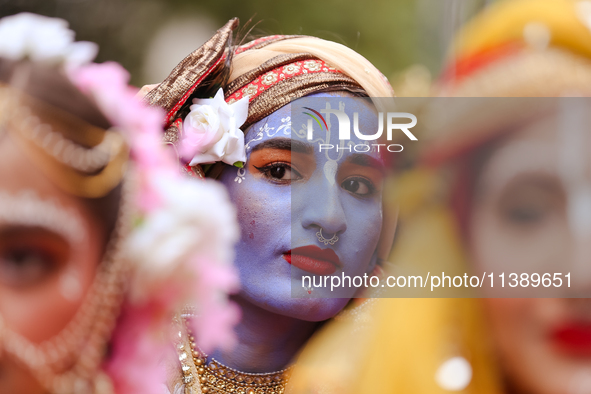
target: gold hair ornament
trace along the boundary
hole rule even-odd
[[[122,135],[114,129],[106,130],[96,127],[61,110],[27,96],[7,86],[0,85],[0,132],[4,129],[27,154],[40,170],[66,192],[80,197],[97,198],[106,195],[121,182],[129,156],[129,149]]]

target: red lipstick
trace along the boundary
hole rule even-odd
[[[283,254],[283,258],[290,264],[298,268],[316,275],[329,275],[335,272],[342,265],[338,256],[332,249],[322,249],[316,246],[304,246],[289,251]]]
[[[558,328],[552,332],[552,341],[558,350],[559,351],[575,357],[591,357],[591,323],[575,323],[565,325]]]

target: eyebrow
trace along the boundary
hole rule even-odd
[[[84,240],[88,235],[84,226],[82,218],[78,216],[75,212],[59,205],[56,201],[41,198],[32,190],[26,190],[18,192],[14,195],[0,189],[0,229],[13,226],[22,227],[40,227],[59,234],[72,243],[78,243]]]
[[[350,156],[346,159],[346,163],[347,162],[361,166],[375,168],[382,172],[385,172],[385,165],[380,161],[371,156],[365,154],[361,154],[357,153]]]
[[[257,145],[252,148],[252,152],[264,149],[273,149],[288,150],[290,151],[308,154],[313,154],[313,147],[309,144],[289,138],[275,138],[263,142]]]

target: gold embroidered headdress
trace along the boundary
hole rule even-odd
[[[180,62],[166,79],[146,95],[145,100],[151,105],[164,108],[167,113],[165,121],[165,141],[175,145],[179,140],[183,118],[187,114],[192,98],[204,98],[213,96],[218,88],[223,88],[226,101],[231,104],[244,97],[249,96],[248,116],[243,126],[243,130],[295,99],[317,92],[328,91],[347,91],[368,97],[393,97],[393,91],[386,79],[367,59],[343,45],[313,37],[276,35],[260,38],[240,46],[230,46],[232,33],[238,24],[238,19],[232,19],[207,42]],[[196,166],[191,169],[200,175],[201,169]]]

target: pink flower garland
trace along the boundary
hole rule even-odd
[[[233,327],[241,317],[238,307],[228,301],[226,295],[238,289],[238,275],[231,264],[233,245],[238,238],[238,228],[232,206],[219,185],[189,178],[180,173],[176,156],[162,144],[162,111],[147,106],[136,98],[137,89],[128,86],[129,74],[117,63],[110,62],[101,64],[90,64],[70,71],[70,78],[81,91],[92,97],[111,123],[121,130],[129,143],[139,182],[137,201],[141,222],[132,235],[130,259],[135,261],[136,267],[130,288],[130,296],[124,307],[112,340],[112,354],[104,369],[111,377],[118,394],[162,394],[166,376],[166,368],[161,360],[170,352],[169,333],[172,317],[186,303],[196,306],[198,314],[193,326],[200,345],[205,351],[231,346],[235,341]],[[187,205],[181,195],[187,195],[192,205]],[[164,238],[160,245],[154,243]]]
[[[143,189],[138,201],[140,209],[145,213],[149,212],[157,206],[160,192],[151,180],[155,174],[174,177],[180,176],[175,158],[170,151],[164,149],[162,142],[162,121],[164,114],[160,109],[149,107],[135,97],[138,90],[127,84],[129,77],[129,73],[116,62],[107,62],[100,64],[92,63],[70,71],[70,77],[80,90],[93,98],[112,124],[122,129],[130,144],[134,161],[139,169],[140,182]]]

